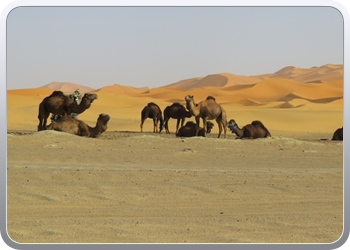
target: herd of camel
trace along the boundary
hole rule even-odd
[[[176,132],[177,137],[205,136],[210,132],[214,125],[210,120],[216,120],[219,128],[218,139],[224,130],[224,138],[226,138],[227,128],[233,133],[237,134],[237,139],[250,139],[270,137],[271,134],[261,121],[255,121],[240,128],[233,118],[227,123],[226,111],[217,103],[214,97],[209,96],[203,101],[196,103],[191,95],[185,96],[186,107],[178,103],[174,103],[164,109],[164,118],[161,110],[159,106],[152,102],[147,104],[141,111],[141,134],[143,131],[143,124],[147,118],[153,119],[154,126],[153,133],[159,133],[165,128],[166,133],[170,134],[168,126],[168,122],[170,118],[177,119]],[[96,138],[107,130],[107,124],[111,117],[106,114],[100,114],[97,120],[95,127],[91,127],[82,121],[72,117],[71,114],[80,114],[90,107],[94,100],[98,98],[96,94],[85,93],[79,102],[71,98],[69,94],[65,94],[61,91],[55,91],[49,96],[44,98],[39,107],[39,113],[38,118],[39,120],[38,131],[45,130],[53,130],[60,131],[76,135]],[[343,127],[336,130],[333,135],[332,140],[343,140]],[[61,116],[59,120],[53,121],[48,125],[46,124],[50,114]],[[194,116],[196,122],[189,121],[184,125],[185,118],[189,118]],[[202,118],[203,128],[199,126]],[[181,121],[181,127],[179,127]]]

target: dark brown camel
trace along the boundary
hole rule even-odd
[[[186,117],[189,118],[192,116],[190,112],[186,110],[186,108],[182,105],[179,103],[174,103],[170,106],[167,106],[164,110],[164,124],[165,130],[167,134],[170,134],[170,132],[168,128],[168,122],[170,118],[177,119],[176,132],[177,133],[179,128],[180,120],[181,122],[181,128],[184,124],[184,122]]]
[[[107,130],[107,124],[110,119],[110,116],[105,114],[100,114],[97,120],[96,126],[93,128],[88,125],[84,122],[67,115],[62,117],[62,118],[57,121],[53,121],[49,126],[48,124],[47,130],[54,130],[68,133],[80,136],[83,136],[95,138],[99,137],[101,134]]]
[[[196,136],[196,123],[190,121],[186,123],[186,125],[181,127],[176,135],[178,137],[192,137]],[[214,125],[212,122],[208,121],[207,124],[207,132],[205,133],[210,133],[212,128]],[[200,127],[199,129],[198,136],[205,136],[204,129]]]
[[[332,140],[343,140],[343,127],[338,129],[334,132]]]
[[[90,107],[93,101],[98,98],[96,94],[85,94],[82,99],[79,105],[72,99],[68,96],[64,95],[64,93],[60,91],[54,91],[51,95],[43,99],[39,106],[39,113],[38,118],[39,120],[38,131],[45,130],[46,128],[47,120],[50,114],[51,113],[55,115],[69,115],[72,113],[80,114]]]
[[[226,139],[226,131],[227,127],[226,112],[219,104],[217,104],[213,97],[210,96],[205,100],[197,104],[195,104],[193,97],[194,96],[188,95],[185,97],[187,108],[195,118],[196,119],[197,129],[196,135],[198,135],[200,122],[200,118],[202,118],[204,131],[206,131],[206,128],[207,120],[211,120],[216,119],[217,122],[219,127],[219,130],[218,139],[220,136],[223,128],[224,130],[224,136]]]
[[[151,102],[146,106],[145,106],[141,112],[141,122],[140,126],[141,130],[141,134],[143,131],[143,125],[146,119],[149,118],[153,119],[154,127],[153,132],[158,133],[158,126],[157,128],[158,122],[160,122],[159,129],[159,133],[163,130],[164,126],[164,121],[162,116],[162,112],[158,105],[152,102]]]
[[[237,139],[247,138],[248,139],[254,139],[259,138],[270,137],[271,135],[270,133],[264,125],[259,121],[254,121],[250,124],[245,125],[242,129],[238,127],[238,124],[234,121],[236,120],[231,119],[228,124],[228,128],[234,133],[238,136]]]

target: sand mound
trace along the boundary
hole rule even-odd
[[[274,107],[275,108],[295,108],[295,106],[287,101],[283,103]]]
[[[75,84],[76,83],[60,82],[53,82],[51,83],[50,83],[39,88],[47,88],[57,90],[59,90],[63,92],[73,92],[78,89],[82,93],[92,92],[95,90],[92,88],[81,85]]]
[[[303,68],[299,68],[291,66],[286,67],[274,73],[270,78],[282,78],[291,79],[297,82],[301,83],[318,82],[318,83],[330,81],[343,79],[343,65],[336,65],[328,64],[320,67],[314,67],[307,69]]]
[[[97,90],[96,91],[96,92],[100,93],[104,93],[121,94],[140,93],[143,93],[149,91],[149,88],[145,87],[146,88],[137,88],[115,84],[116,85],[106,86]]]

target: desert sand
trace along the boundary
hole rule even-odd
[[[60,84],[56,83],[39,88],[7,90],[7,227],[10,238],[14,241],[22,243],[82,243],[86,242],[107,243],[271,243],[332,243],[341,236],[343,229],[343,142],[330,140],[335,130],[343,126],[343,65],[327,65],[309,69],[287,67],[273,74],[247,77],[224,73],[185,80],[159,88],[135,88],[127,86],[115,85],[89,91],[98,94],[98,99],[79,118],[93,127],[99,114],[103,113],[111,115],[107,131],[97,139],[81,137],[54,131],[37,131],[38,104],[55,89],[64,85],[65,91],[74,91],[78,85]],[[206,137],[178,138],[174,134],[176,122],[173,118],[169,122],[170,134],[153,134],[153,121],[147,119],[144,125],[144,133],[140,133],[141,110],[149,102],[156,102],[163,110],[174,102],[185,104],[184,96],[192,94],[196,102],[203,100],[209,95],[213,95],[226,111],[228,120],[233,118],[241,127],[255,120],[261,120],[271,133],[272,137],[253,140],[236,140],[235,135],[228,131],[227,138],[217,138],[218,128],[216,122],[211,134]],[[195,121],[193,116],[186,121]]]

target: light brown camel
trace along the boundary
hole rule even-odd
[[[332,140],[343,140],[343,127],[341,128],[339,128],[334,132]]]
[[[231,119],[228,124],[228,128],[234,133],[238,136],[237,139],[247,138],[248,139],[254,139],[258,138],[271,137],[270,133],[264,125],[259,121],[254,121],[250,124],[245,125],[242,129],[238,127],[238,125],[235,121],[234,119]]]
[[[145,106],[141,112],[141,122],[140,126],[141,130],[141,134],[143,131],[143,125],[146,119],[149,118],[153,119],[154,127],[153,132],[155,133],[157,132],[158,134],[158,130],[157,126],[159,121],[160,121],[159,129],[159,133],[163,130],[164,126],[164,121],[162,116],[162,112],[158,105],[152,102],[151,102],[146,106]]]
[[[226,112],[221,106],[222,105],[217,104],[215,100],[213,100],[213,97],[208,98],[205,100],[197,104],[195,104],[193,97],[194,96],[188,95],[185,98],[186,102],[186,106],[193,116],[195,116],[197,126],[196,135],[198,135],[200,122],[200,118],[202,118],[204,131],[208,130],[206,128],[207,120],[211,120],[216,119],[217,122],[219,127],[219,130],[218,139],[220,136],[223,128],[224,130],[224,136],[226,139],[226,131],[227,127]]]
[[[45,130],[46,128],[47,120],[50,114],[51,113],[55,115],[69,115],[72,113],[80,114],[90,107],[93,101],[98,98],[96,94],[85,94],[82,99],[79,105],[72,99],[68,96],[64,95],[63,91],[54,91],[51,95],[43,99],[39,106],[39,111],[38,118],[39,120],[38,131]]]
[[[178,137],[192,137],[196,136],[196,123],[190,121],[186,123],[186,125],[181,127],[176,135]],[[212,128],[214,125],[212,122],[208,121],[207,122],[207,132],[205,133],[210,133]],[[198,136],[205,136],[204,130],[201,126],[199,129]]]
[[[106,114],[100,114],[97,120],[96,126],[92,128],[84,122],[67,115],[62,117],[62,118],[57,121],[53,121],[49,126],[48,124],[47,130],[53,130],[60,131],[80,136],[83,136],[95,138],[99,137],[101,134],[107,130],[107,124],[110,119],[110,116]]]
[[[174,103],[170,106],[167,106],[164,110],[164,124],[165,130],[167,134],[170,134],[170,132],[168,128],[168,122],[170,118],[177,119],[176,132],[174,133],[177,133],[179,128],[180,120],[181,122],[181,128],[184,124],[185,118],[189,118],[193,115],[188,111],[187,111],[185,107],[179,103]]]

